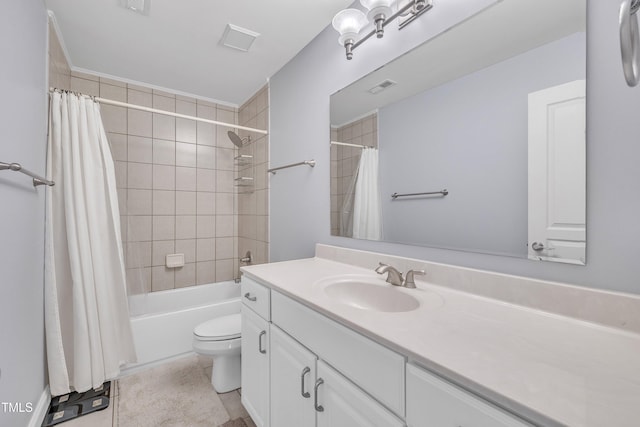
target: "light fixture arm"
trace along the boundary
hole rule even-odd
[[[377,15],[374,19],[374,29],[360,38],[356,43],[351,40],[344,43],[346,56],[348,60],[352,59],[354,50],[372,36],[376,34],[377,38],[381,38],[385,27],[394,20],[400,16],[409,13],[412,15],[400,24],[400,30],[425,12],[431,9],[433,6],[432,0],[412,0],[401,8],[395,13],[385,19],[384,19],[383,15]]]

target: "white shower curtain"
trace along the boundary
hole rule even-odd
[[[382,237],[382,218],[380,196],[378,178],[378,150],[375,148],[364,148],[362,152],[357,174],[357,179],[355,185],[353,208],[353,238],[372,240],[380,240]]]
[[[99,105],[87,96],[57,91],[51,94],[47,170],[55,185],[47,189],[46,216],[45,282],[45,321],[48,367],[51,393],[55,396],[74,390],[80,392],[97,387],[107,380],[118,376],[121,364],[136,361],[128,309],[114,166],[100,114]]]

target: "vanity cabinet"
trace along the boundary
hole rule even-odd
[[[401,427],[405,424],[384,408],[376,401],[323,361],[318,359],[316,355],[273,324],[271,330],[271,425],[281,427],[335,427],[339,426],[360,427]]]
[[[440,427],[532,427],[532,425],[506,412],[419,367],[408,363],[407,368],[407,426],[412,427],[422,427],[428,424]]]
[[[242,322],[241,331],[241,369],[242,403],[258,427],[269,427],[269,403],[270,355],[269,289],[250,280],[243,279],[242,286],[243,303],[241,309]]]

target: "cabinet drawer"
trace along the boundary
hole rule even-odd
[[[442,427],[532,427],[532,425],[512,415],[505,412],[476,396],[432,374],[421,368],[408,364],[407,369],[407,423],[409,427],[421,427],[427,425]]]
[[[266,320],[270,320],[270,289],[267,287],[260,284],[255,281],[244,276],[241,282],[241,297],[243,304],[249,307],[264,319]]]
[[[404,417],[405,367],[405,357],[398,354],[287,297],[272,291],[272,316],[273,322],[340,372],[400,417]]]

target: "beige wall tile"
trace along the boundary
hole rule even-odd
[[[205,239],[199,238],[196,242],[196,258],[197,262],[208,261],[212,261],[216,259],[215,252],[216,247],[215,243],[215,239],[211,238]]]
[[[127,290],[129,295],[136,295],[151,292],[151,267],[146,267],[144,268],[135,268],[126,270],[127,282]]]
[[[233,279],[235,275],[234,272],[234,260],[231,259],[227,260],[216,260],[216,282],[228,281]]]
[[[215,283],[215,261],[207,261],[205,262],[200,262],[196,263],[196,284],[200,285],[203,284]]]
[[[180,167],[176,167],[176,190],[181,191],[196,191],[197,187],[197,172],[195,168]]]
[[[114,161],[127,161],[128,152],[127,143],[127,136],[123,134],[111,133],[107,133],[107,138],[109,142],[112,156]]]
[[[71,76],[74,77],[83,79],[88,80],[99,82],[99,77],[95,75],[81,72],[77,71],[71,71]]]
[[[231,237],[226,237],[222,238],[216,238],[216,259],[231,259],[235,257],[234,244],[234,239]]]
[[[205,101],[201,100],[197,100],[196,111],[197,109],[197,117],[212,120],[216,120],[216,111],[215,104]]]
[[[176,179],[175,175],[176,171],[176,168],[172,166],[162,165],[153,165],[153,188],[163,190],[176,190]]]
[[[146,190],[128,189],[127,192],[127,213],[130,215],[152,215],[152,190]]]
[[[197,125],[195,121],[186,119],[176,118],[176,140],[181,142],[185,142],[195,144],[197,141]]]
[[[176,163],[176,145],[175,141],[170,140],[154,139],[152,145],[152,156],[154,164],[175,165]]]
[[[110,132],[126,134],[127,132],[127,108],[103,104],[101,107],[101,115],[105,131]]]
[[[151,242],[129,242],[125,244],[126,254],[126,268],[135,268],[150,267],[152,263]]]
[[[128,167],[126,162],[115,161],[114,166],[116,182],[116,186],[119,190],[119,188],[127,188],[127,171]]]
[[[71,76],[71,91],[79,92],[85,95],[99,96],[99,84],[97,81],[89,80]]]
[[[185,257],[185,263],[196,263],[196,239],[187,239],[183,240],[175,240],[175,253],[183,253]]]
[[[175,239],[176,235],[176,216],[153,216],[153,240],[168,240]]]
[[[180,288],[192,286],[196,284],[196,263],[189,263],[184,266],[180,268],[175,269],[175,288]]]
[[[127,102],[127,93],[126,88],[109,84],[106,84],[102,82],[99,84],[100,97],[116,101]]]
[[[202,169],[197,169],[197,190],[207,192],[215,192],[216,186],[216,176],[214,170]]]
[[[154,113],[152,117],[153,124],[152,125],[152,131],[153,137],[158,139],[175,140],[176,134],[176,119],[173,117]]]
[[[169,290],[174,288],[175,284],[175,274],[173,269],[169,269],[163,266],[152,267],[152,291],[156,291]]]
[[[196,136],[197,144],[202,145],[211,146],[215,146],[216,140],[216,132],[215,125],[207,123],[201,122],[196,122]]]
[[[234,198],[232,193],[216,193],[216,215],[234,215]]]
[[[152,139],[143,137],[128,135],[128,161],[131,162],[148,163],[152,163],[153,159],[153,146]]]
[[[176,191],[176,205],[175,209],[177,215],[197,215],[196,202],[196,192]]]
[[[129,84],[127,94],[127,103],[134,104],[146,107],[152,107],[152,97],[151,90],[149,89],[137,87],[135,89]]]
[[[152,104],[153,102],[153,108],[171,112],[176,112],[176,105],[175,96],[165,93],[162,95],[159,94],[163,92],[154,91],[153,92]]]
[[[215,152],[215,148],[209,146],[197,145],[197,167],[207,169],[215,169],[216,165]]]
[[[127,215],[128,213],[127,202],[128,194],[127,189],[123,188],[117,188],[118,202],[118,204],[120,215]]]
[[[234,215],[216,215],[216,227],[215,229],[216,233],[216,237],[232,237],[234,234]]]
[[[127,235],[129,242],[152,241],[152,217],[143,215],[132,215],[126,217]]]
[[[197,215],[215,215],[215,193],[201,192],[197,192]]]
[[[216,158],[216,169],[221,170],[227,170],[234,171],[235,162],[234,158],[235,154],[233,149],[217,148],[215,156]]]
[[[134,135],[138,136],[151,137],[153,136],[152,125],[152,113],[147,112],[138,110],[128,109],[127,113],[127,117],[128,125],[127,130],[129,135]]]
[[[133,90],[148,93],[152,93],[152,89],[148,87],[144,86],[141,86],[133,84],[127,84],[127,88],[131,90]]]
[[[235,188],[234,185],[234,172],[226,170],[216,170],[216,188],[217,192],[233,193]]]
[[[103,77],[99,77],[100,84],[101,83],[126,88],[126,83],[122,81]]]
[[[154,190],[153,193],[152,207],[153,215],[176,215],[176,194],[174,191],[166,190]]]
[[[152,242],[152,266],[165,266],[166,262],[166,255],[175,253],[175,240],[167,240],[165,241],[156,241]]]
[[[215,237],[215,217],[211,215],[197,215],[197,225],[196,234],[197,238],[211,238]]]
[[[196,216],[181,215],[176,217],[176,223],[175,228],[176,234],[175,239],[196,239]]]
[[[128,168],[127,173],[127,189],[152,189],[152,165],[150,164],[129,162],[127,164]]]
[[[176,145],[176,165],[186,167],[196,167],[198,159],[197,158],[197,145],[194,144],[177,142]]]

